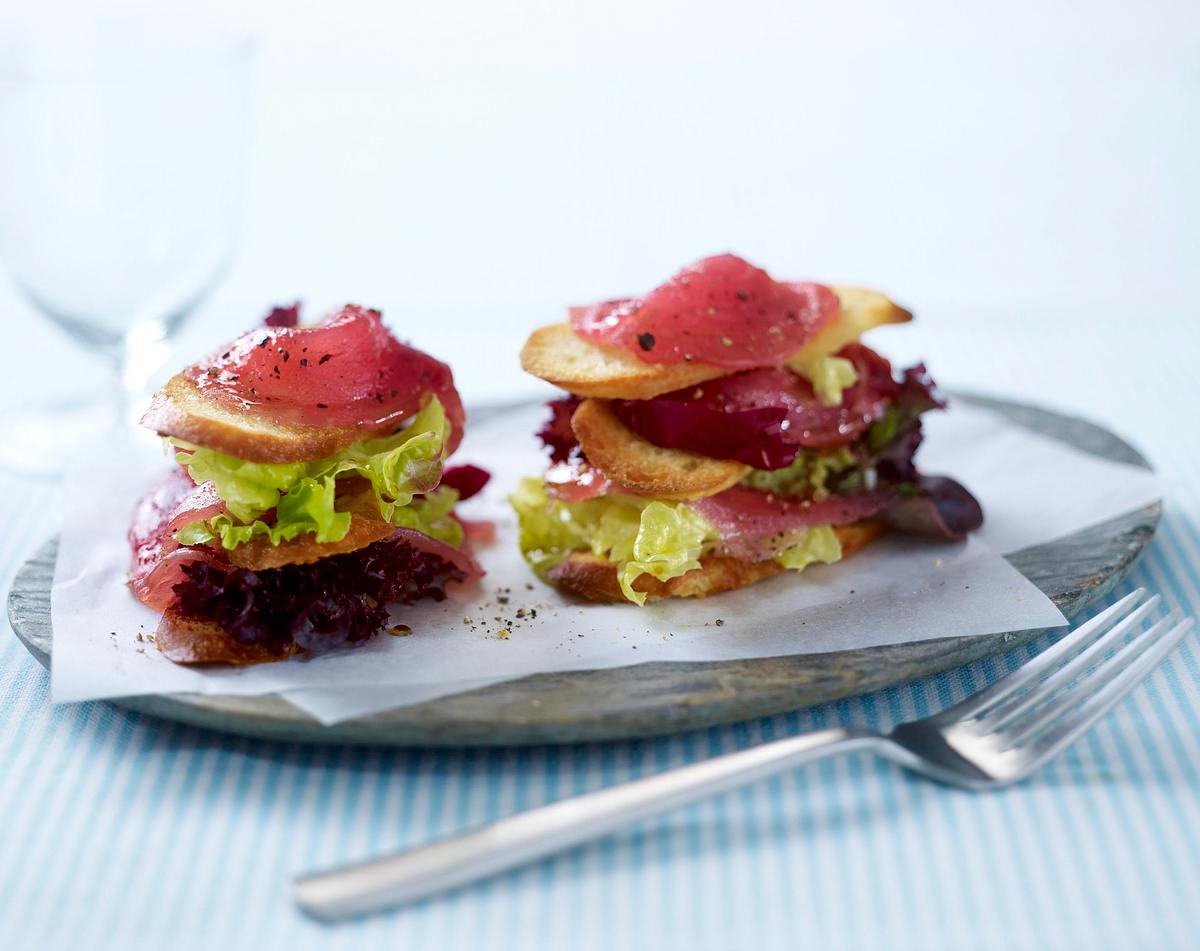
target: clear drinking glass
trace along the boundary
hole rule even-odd
[[[139,15],[50,24],[25,23],[0,40],[0,256],[18,287],[38,309],[99,359],[95,396],[56,406],[26,406],[0,416],[0,466],[49,474],[56,472],[82,433],[93,435],[99,426],[124,424],[148,378],[167,356],[166,339],[213,287],[230,257],[237,227],[248,144],[253,38],[209,24]]]

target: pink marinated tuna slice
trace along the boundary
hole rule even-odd
[[[554,500],[569,503],[579,502],[609,494],[623,492],[622,487],[608,479],[602,472],[575,453],[565,461],[553,463],[548,469],[544,477],[548,496]]]
[[[730,253],[703,259],[683,269],[664,284],[640,298],[611,301],[570,310],[570,322],[576,333],[595,342],[627,349],[645,363],[676,364],[693,361],[736,370],[782,365],[839,311],[839,302],[830,287],[810,282],[777,282],[765,271]]]
[[[464,412],[449,367],[432,357],[398,341],[382,323],[380,312],[349,304],[320,323],[310,326],[281,326],[250,331],[207,360],[191,366],[184,372],[207,396],[223,404],[271,422],[326,427],[358,428],[377,432],[393,423],[397,428],[421,409],[428,393],[439,398],[453,427],[448,452],[452,452],[461,440]]]
[[[897,500],[898,494],[890,489],[849,495],[832,495],[820,501],[801,502],[789,501],[772,494],[742,486],[735,486],[716,495],[688,503],[690,507],[710,521],[720,537],[716,553],[753,561],[760,561],[774,556],[794,543],[800,530],[819,525],[845,525],[877,515]]]
[[[180,546],[173,535],[186,524],[211,518],[226,510],[210,481],[196,487],[183,469],[174,469],[143,497],[136,508],[128,537],[133,553],[129,584],[136,598],[156,610],[164,610],[175,600],[171,588],[183,578],[182,567],[190,562],[213,560],[213,551],[205,546],[190,547]]]

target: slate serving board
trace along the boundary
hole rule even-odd
[[[706,663],[659,663],[596,671],[538,675],[331,726],[324,726],[277,697],[139,696],[112,701],[122,707],[207,728],[285,741],[398,746],[512,745],[610,740],[670,733],[763,716],[878,689],[961,665],[1032,640],[1042,632],[1027,631],[937,640],[863,650]],[[1071,617],[1116,586],[1153,535],[1161,511],[1158,503],[1055,542],[1014,553],[1008,560]],[[58,541],[52,539],[21,567],[8,597],[9,620],[18,638],[43,665],[49,665],[53,644],[49,599]],[[958,394],[954,398],[992,409],[1022,425],[1096,455],[1149,468],[1138,452],[1114,434],[1092,423],[1023,404]],[[473,412],[476,421],[509,407]]]

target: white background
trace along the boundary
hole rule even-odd
[[[241,243],[231,271],[181,335],[175,364],[192,358],[256,320],[268,302],[301,296],[319,309],[349,299],[381,307],[399,332],[454,363],[468,398],[507,397],[532,389],[515,364],[525,329],[559,318],[564,304],[646,289],[693,257],[734,249],[782,276],[875,284],[914,310],[920,319],[909,328],[881,331],[875,343],[898,358],[926,357],[940,380],[1066,405],[1135,431],[1159,361],[1196,357],[1200,291],[1200,8],[1196,3],[967,3],[605,2],[412,3],[198,0],[187,7],[216,13],[262,34],[254,158]],[[91,366],[7,287],[0,291],[0,325],[10,358],[0,379],[0,400],[46,391]],[[1156,392],[1158,412],[1180,413],[1178,401]]]

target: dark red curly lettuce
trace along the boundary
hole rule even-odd
[[[579,444],[571,426],[571,418],[581,402],[579,397],[569,396],[564,398],[548,401],[547,406],[552,414],[536,435],[550,451],[550,456],[553,463],[567,462]]]
[[[265,326],[273,328],[295,328],[299,323],[300,301],[289,305],[281,305],[273,307],[263,320]]]
[[[445,599],[444,585],[449,581],[464,581],[467,576],[463,569],[431,552],[419,550],[403,539],[393,536],[354,552],[328,557],[313,563],[253,571],[221,562],[198,561],[182,566],[183,580],[173,587],[180,613],[186,617],[215,622],[241,643],[261,646],[281,655],[293,644],[314,653],[363,644],[387,624],[386,603],[409,604],[426,597],[439,601]]]

